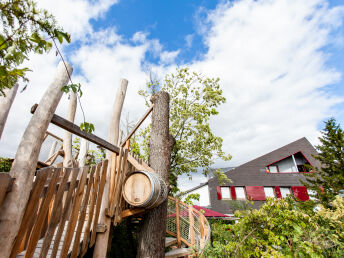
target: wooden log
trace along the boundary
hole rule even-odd
[[[165,92],[159,92],[151,98],[154,105],[152,116],[152,131],[150,141],[150,150],[149,163],[156,173],[160,175],[168,186],[169,178],[171,153],[174,143],[174,139],[169,133],[169,95]],[[138,240],[138,248],[137,257],[164,257],[165,249],[165,242],[167,210],[167,199],[159,206],[150,210],[145,214],[142,225],[140,229]]]
[[[83,167],[84,166],[86,162],[86,158],[89,148],[89,141],[85,140],[87,139],[82,138],[81,140],[80,147],[80,152],[78,157],[78,161],[79,167]]]
[[[66,64],[68,71],[62,62],[60,62],[53,82],[44,94],[36,111],[32,117],[20,143],[10,172],[10,175],[16,179],[11,192],[8,193],[0,211],[0,257],[9,257],[22,220],[29,196],[30,191],[32,187],[34,174],[38,159],[39,151],[43,142],[44,134],[47,129],[52,117],[61,98],[63,93],[60,89],[68,83],[69,78],[67,73],[72,74],[72,69],[70,65]]]
[[[117,144],[118,140],[121,113],[126,93],[128,82],[126,79],[122,79],[116,95],[110,122],[108,141],[112,144]],[[108,229],[110,228],[111,218],[106,216],[106,209],[109,208],[109,193],[110,187],[111,169],[113,160],[111,159],[112,153],[108,151],[107,154],[107,159],[109,159],[109,162],[107,174],[107,181],[104,188],[104,194],[102,200],[101,212],[100,214],[99,223],[106,225]],[[94,251],[93,257],[101,258],[105,258],[107,253],[108,248],[108,244],[109,234],[110,230],[105,231],[107,232],[97,234],[97,239]]]
[[[7,194],[8,190],[9,187],[12,182],[12,180],[9,174],[7,173],[0,173],[0,206],[1,208],[2,203],[5,198],[6,194]]]
[[[52,143],[52,145],[50,149],[47,161],[49,161],[55,153],[56,149],[56,147],[58,143],[59,142],[55,141]]]
[[[15,97],[18,89],[18,84],[15,84],[11,89],[5,88],[4,91],[6,96],[0,96],[0,140],[7,120],[8,115]]]
[[[181,241],[180,224],[180,212],[179,201],[180,200],[176,199],[176,222],[177,238],[177,245],[179,249],[181,246]]]
[[[70,132],[66,131],[65,132],[63,140],[63,148],[65,156],[64,157],[64,161],[63,163],[64,167],[73,167],[72,147],[72,135]],[[67,120],[72,123],[74,123],[75,116],[77,104],[77,97],[76,93],[72,92],[71,92],[69,96],[69,103],[67,116]]]
[[[118,153],[120,148],[112,144],[93,134],[90,134],[86,132],[81,130],[80,127],[57,115],[55,114],[54,114],[51,119],[51,123],[76,135],[86,139],[112,152]],[[34,104],[31,109],[31,113],[34,113],[38,106],[38,104]]]

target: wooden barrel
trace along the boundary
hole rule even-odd
[[[158,175],[154,173],[143,171],[137,171],[130,174],[124,183],[122,194],[125,200],[131,205],[136,207],[151,208],[155,207],[162,203],[167,198],[168,192],[167,186],[163,179]]]

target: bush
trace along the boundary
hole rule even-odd
[[[236,216],[241,218],[236,224],[230,225],[228,231],[224,225],[222,232],[214,228],[214,235],[213,247],[209,246],[202,255],[205,257],[306,257],[312,256],[343,257],[344,253],[344,199],[338,196],[332,205],[333,209],[327,209],[321,206],[319,212],[314,212],[311,205],[305,206],[298,203],[291,197],[284,199],[268,199],[266,203],[258,210],[251,209],[245,212],[236,212]]]
[[[9,172],[11,168],[11,164],[12,164],[11,160],[7,158],[0,157],[0,172]]]

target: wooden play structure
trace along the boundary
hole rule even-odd
[[[47,90],[40,103],[33,106],[31,112],[33,116],[25,132],[16,154],[10,173],[0,173],[0,257],[83,257],[90,247],[94,247],[94,257],[106,257],[107,246],[110,228],[116,225],[126,218],[132,216],[142,216],[151,210],[167,202],[166,232],[165,247],[170,249],[164,257],[197,256],[204,248],[209,240],[210,228],[206,218],[199,211],[177,199],[168,196],[168,182],[143,160],[130,153],[130,139],[143,122],[154,110],[154,103],[143,116],[124,141],[120,142],[118,126],[119,128],[120,111],[122,107],[128,82],[123,79],[118,91],[110,124],[108,141],[82,130],[73,123],[76,109],[76,98],[70,97],[68,120],[54,114],[62,94],[61,87],[67,83],[73,69],[67,64],[60,64],[54,81]],[[85,161],[89,141],[107,150],[106,158],[95,165],[85,166]],[[80,150],[74,157],[71,149],[72,134],[82,138]],[[65,135],[61,138],[47,131],[50,122],[65,130]],[[49,137],[52,141],[51,149],[42,148],[42,145]],[[39,150],[46,152],[47,159],[39,161]]]

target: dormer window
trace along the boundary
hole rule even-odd
[[[309,161],[308,161],[302,153],[303,152],[298,152],[294,154],[293,154],[273,163],[270,164],[266,166],[266,172],[269,173],[292,173],[305,172],[309,172],[307,169],[307,165],[310,165]]]

